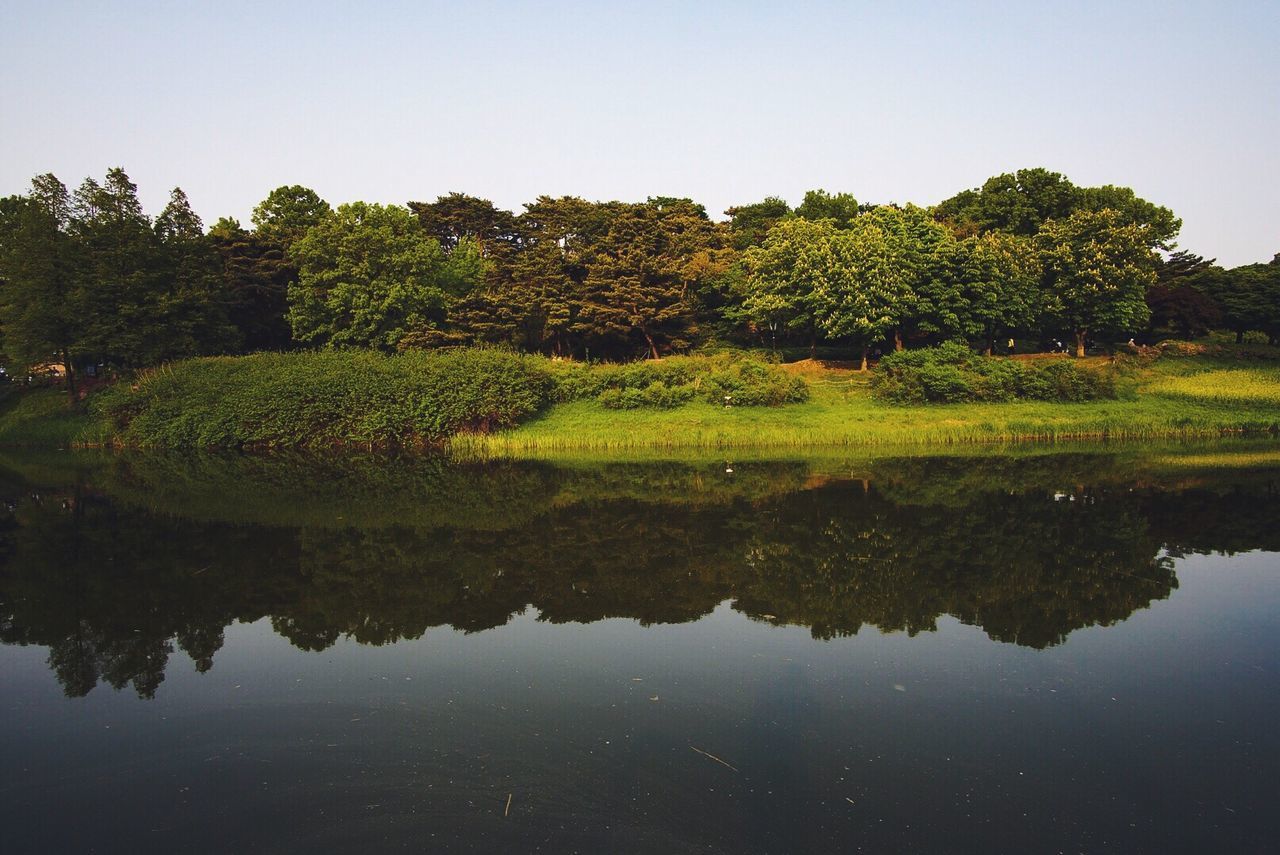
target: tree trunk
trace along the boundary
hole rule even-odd
[[[1085,356],[1085,339],[1087,331],[1085,330],[1078,330],[1075,332],[1076,346],[1076,358],[1082,358]]]
[[[811,331],[809,354],[809,359],[816,359],[816,331]]]
[[[72,364],[69,352],[66,348],[62,348],[61,354],[65,371],[66,382],[70,401],[70,407],[75,408],[78,404],[78,393],[75,374]]]
[[[650,350],[651,358],[656,360],[660,358],[656,345],[652,337],[646,330],[642,328],[641,331],[648,344]]]
[[[894,348],[895,352],[902,351],[904,347],[900,328],[894,328]]]
[[[868,348],[864,345],[861,350],[860,372],[866,372],[868,369]]]

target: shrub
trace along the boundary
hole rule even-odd
[[[778,406],[807,400],[809,391],[805,381],[776,366],[730,353],[709,356],[685,356],[619,365],[591,365],[561,362],[550,364],[555,383],[554,399],[560,401],[595,399],[609,409],[675,408],[698,396],[717,405],[728,397],[734,406]]]
[[[641,408],[670,409],[678,407],[692,399],[697,392],[691,384],[669,386],[660,381],[655,381],[643,388],[626,387],[605,389],[598,397],[599,404],[610,409],[636,409]]]
[[[458,432],[483,432],[516,424],[549,402],[553,382],[540,359],[497,350],[478,349],[435,352],[412,351],[392,357],[369,351],[333,351],[194,359],[144,372],[132,384],[122,383],[96,396],[93,407],[112,422],[125,444],[166,447],[325,446],[341,444],[396,445],[436,442]]]
[[[1112,372],[1090,370],[1064,359],[1024,361],[979,356],[962,343],[948,343],[938,347],[896,352],[882,359],[872,377],[872,392],[881,399],[899,403],[955,403],[972,401],[1002,402],[1022,399],[1073,402],[1116,397],[1116,382]]]

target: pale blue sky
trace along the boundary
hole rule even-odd
[[[224,214],[242,218],[276,185],[304,183],[334,203],[356,199],[402,203],[459,189],[515,210],[541,193],[638,200],[651,195],[692,196],[717,216],[726,206],[777,194],[796,203],[809,187],[852,192],[862,201],[935,202],[997,173],[1045,165],[1082,184],[1123,183],[1185,219],[1180,245],[1230,265],[1269,260],[1280,248],[1280,2],[668,3],[337,3],[36,2],[0,0],[0,195],[24,191],[31,176],[51,170],[71,186],[121,164],[138,184],[149,213],[157,213],[172,186],[181,184],[207,224]]]

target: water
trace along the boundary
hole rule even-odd
[[[827,852],[832,851],[1268,851],[1280,827],[1273,807],[1280,792],[1280,469],[1208,466],[1204,454],[1111,452],[730,463],[453,465],[431,460],[51,456],[10,460],[0,475],[0,819],[6,852],[269,851]]]

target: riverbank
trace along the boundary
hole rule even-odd
[[[105,446],[191,448],[208,447],[410,447],[440,445],[455,455],[473,457],[531,457],[584,453],[629,455],[680,450],[808,449],[867,446],[919,446],[1103,439],[1149,440],[1280,433],[1280,360],[1252,351],[1166,357],[1111,367],[1119,372],[1119,398],[1076,403],[1034,402],[895,405],[872,397],[869,375],[839,364],[806,361],[769,369],[804,381],[806,400],[777,406],[723,405],[717,396],[698,394],[673,407],[619,409],[607,395],[563,395],[566,385],[582,383],[581,366],[551,366],[555,388],[540,392],[539,366],[515,355],[496,356],[449,427],[425,442],[409,420],[423,418],[404,398],[426,386],[441,399],[455,394],[456,364],[446,371],[422,358],[379,357],[366,354],[278,354],[193,361],[147,375],[138,385],[97,393],[108,396],[71,413],[58,389],[10,391],[0,402],[0,445],[53,448]],[[493,411],[492,399],[507,403],[512,389],[527,397],[519,414],[488,424],[474,414]],[[605,373],[649,371],[652,362],[601,370]],[[496,396],[488,380],[500,376],[506,387]],[[545,394],[550,403],[533,406],[534,394]],[[423,381],[423,365],[436,373]],[[1093,368],[1109,367],[1096,357]],[[664,395],[682,387],[662,387]],[[780,387],[774,375],[768,389]]]
[[[1141,440],[1213,437],[1238,434],[1273,434],[1280,431],[1280,362],[1216,356],[1167,357],[1132,369],[1122,380],[1119,399],[1072,403],[1038,401],[897,406],[872,397],[869,374],[810,361],[785,366],[807,380],[811,395],[807,402],[780,407],[724,407],[696,401],[675,410],[608,410],[589,400],[558,404],[513,429],[485,435],[463,434],[448,441],[454,453],[483,456],[543,456],[586,451],[629,454],[650,450],[700,449],[813,448],[844,446],[926,446],[1105,439]]]

